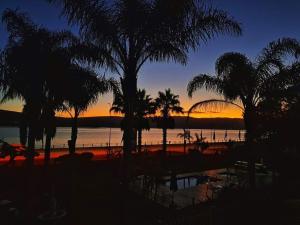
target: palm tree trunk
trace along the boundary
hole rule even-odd
[[[45,164],[48,164],[50,160],[51,146],[51,136],[48,134],[46,134],[45,150],[45,156],[44,161],[45,159]]]
[[[38,104],[34,102],[29,102],[27,103],[28,111],[28,146],[26,150],[27,152],[26,151],[27,158],[29,165],[32,165],[33,163],[35,151],[35,142],[38,129],[39,125],[38,126],[41,110],[41,106]]]
[[[140,153],[141,152],[142,144],[142,129],[138,129],[138,152]]]
[[[29,163],[32,164],[33,164],[34,157],[35,151],[35,142],[37,130],[37,123],[38,123],[37,119],[39,116],[39,114],[33,111],[31,115],[30,116],[29,122],[28,137],[28,146],[26,152],[27,150],[27,158]]]
[[[27,147],[28,158],[32,158],[33,159],[34,152],[35,146],[35,130],[34,125],[30,125],[29,127],[28,140],[28,149]]]
[[[71,133],[71,139],[69,148],[69,152],[70,154],[74,154],[76,149],[76,143],[78,131],[78,114],[79,113],[75,112],[75,117],[74,115],[73,121]]]
[[[135,137],[134,118],[135,104],[136,100],[137,82],[136,75],[134,72],[130,72],[130,70],[129,71],[125,73],[124,79],[122,81],[122,86],[124,97],[125,102],[124,103],[124,112],[125,110],[124,116],[125,124],[124,129],[124,133],[123,137],[124,137],[123,149],[124,159],[126,160],[130,158],[131,154],[135,147]]]
[[[165,155],[167,152],[167,129],[165,128],[163,128],[163,151]]]
[[[29,120],[28,115],[28,105],[25,104],[23,107],[23,108],[20,121],[19,127],[20,143],[25,146],[26,146],[27,142],[28,134],[28,124]]]
[[[256,187],[256,178],[255,161],[254,142],[254,137],[255,127],[254,125],[255,121],[254,116],[254,112],[253,107],[247,107],[245,110],[244,117],[246,133],[246,138],[245,142],[248,150],[248,157],[249,155],[248,162],[249,182],[250,187],[251,189],[255,189]]]
[[[27,142],[27,126],[24,121],[22,121],[19,128],[20,139],[20,143],[25,146],[26,146]]]

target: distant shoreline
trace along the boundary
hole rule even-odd
[[[95,127],[87,126],[78,126],[78,128],[94,129],[103,128],[107,128],[107,129],[111,128],[115,128],[122,129],[119,127],[105,127],[99,126]],[[185,129],[194,130],[200,130],[198,129],[207,130],[225,130],[222,128],[187,128]],[[18,126],[16,125],[0,125],[0,128],[8,128],[12,127],[14,128],[18,128]],[[57,126],[57,128],[71,128],[71,126]],[[242,128],[243,129],[238,129],[231,128],[227,129],[228,131],[233,130],[245,130]],[[171,130],[178,129],[182,129],[184,128],[176,127],[174,128],[167,128]],[[160,129],[162,128],[152,127],[150,128],[153,129]]]
[[[181,129],[185,128],[194,129],[217,129],[240,130],[244,129],[244,124],[243,119],[239,118],[195,118],[193,117],[189,118],[189,122],[187,126],[186,121],[186,116],[174,116],[175,124],[175,129]],[[102,116],[98,117],[80,117],[78,121],[78,127],[83,128],[119,128],[123,117],[117,116]],[[21,113],[3,110],[0,110],[0,127],[18,127],[19,122],[21,117]],[[71,127],[72,119],[70,118],[57,117],[57,127]],[[150,128],[157,128],[156,122],[150,120]]]

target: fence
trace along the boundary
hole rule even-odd
[[[109,144],[107,143],[102,143],[84,144],[78,143],[77,145],[76,143],[76,148],[105,148],[109,147]],[[239,139],[233,140],[223,140],[219,139],[217,140],[211,141],[207,141],[207,143],[211,144],[224,143],[228,143],[229,141],[242,142],[245,140],[243,139],[237,140]],[[65,144],[55,144],[51,146],[53,150],[54,149],[67,149],[69,145]],[[158,142],[151,141],[149,142],[145,142],[144,141],[143,146],[162,145],[163,144],[162,141],[156,141]],[[182,141],[168,141],[167,144],[170,145],[184,145],[184,142]],[[122,147],[123,145],[123,143],[112,143],[111,142],[110,147]],[[194,143],[192,142],[190,143],[186,142],[187,145],[192,144]],[[37,146],[37,148],[42,148],[42,146]]]

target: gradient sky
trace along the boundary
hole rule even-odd
[[[214,74],[214,61],[222,54],[229,51],[237,51],[245,54],[251,58],[255,58],[262,48],[264,47],[271,41],[284,37],[300,38],[300,31],[299,27],[300,15],[300,1],[294,0],[233,0],[210,0],[209,2],[219,8],[227,11],[238,21],[242,24],[244,34],[240,37],[221,36],[202,45],[197,52],[191,52],[189,56],[189,60],[188,64],[184,66],[170,62],[168,63],[151,63],[145,65],[140,72],[138,84],[139,88],[145,88],[150,95],[154,98],[157,96],[157,92],[170,87],[174,93],[180,95],[181,104],[186,110],[195,102],[206,99],[220,97],[205,91],[200,91],[190,100],[186,93],[186,88],[188,81],[192,79],[196,74],[203,73]],[[76,33],[77,29],[68,25],[64,17],[60,16],[60,8],[49,4],[43,0],[0,0],[0,13],[7,8],[17,8],[28,13],[34,22],[54,30],[61,29],[69,29]],[[112,95],[107,95],[100,98],[98,103],[90,108],[83,116],[91,116],[108,115],[109,108],[108,103],[112,102]],[[239,109],[232,108],[223,110],[217,113],[202,113],[194,116],[203,117],[241,117],[241,113]],[[18,111],[22,110],[22,102],[18,101],[10,101],[10,102],[0,105],[0,109],[4,109]],[[3,25],[0,22],[0,48],[3,48],[7,39],[7,35]]]

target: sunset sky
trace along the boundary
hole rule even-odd
[[[200,73],[214,74],[214,61],[222,54],[229,51],[237,51],[245,54],[253,59],[259,52],[264,47],[271,41],[284,37],[300,38],[300,31],[299,27],[300,15],[300,2],[295,0],[253,0],[249,1],[233,0],[212,0],[207,2],[227,11],[238,21],[242,24],[244,34],[240,37],[221,36],[202,45],[197,52],[191,52],[189,58],[188,64],[184,66],[179,64],[175,64],[171,62],[146,64],[142,69],[139,75],[138,88],[145,88],[150,95],[155,98],[158,92],[170,87],[174,93],[179,95],[183,107],[187,110],[193,104],[198,101],[213,98],[222,98],[206,91],[198,92],[192,99],[188,98],[186,91],[187,83],[196,75]],[[43,0],[0,0],[0,12],[7,8],[17,8],[28,13],[34,22],[53,30],[64,29],[69,29],[77,33],[76,27],[70,27],[62,16],[60,16],[60,8],[49,4]],[[112,101],[112,95],[105,95],[99,99],[98,103],[90,108],[83,116],[94,116],[109,115],[109,105]],[[193,116],[202,117],[241,117],[242,113],[238,108],[230,108],[219,112],[201,113]],[[19,111],[22,109],[22,102],[16,100],[0,105],[0,109]],[[4,47],[7,40],[7,35],[3,25],[4,24],[0,24],[0,48]],[[106,76],[116,76],[107,71]]]

